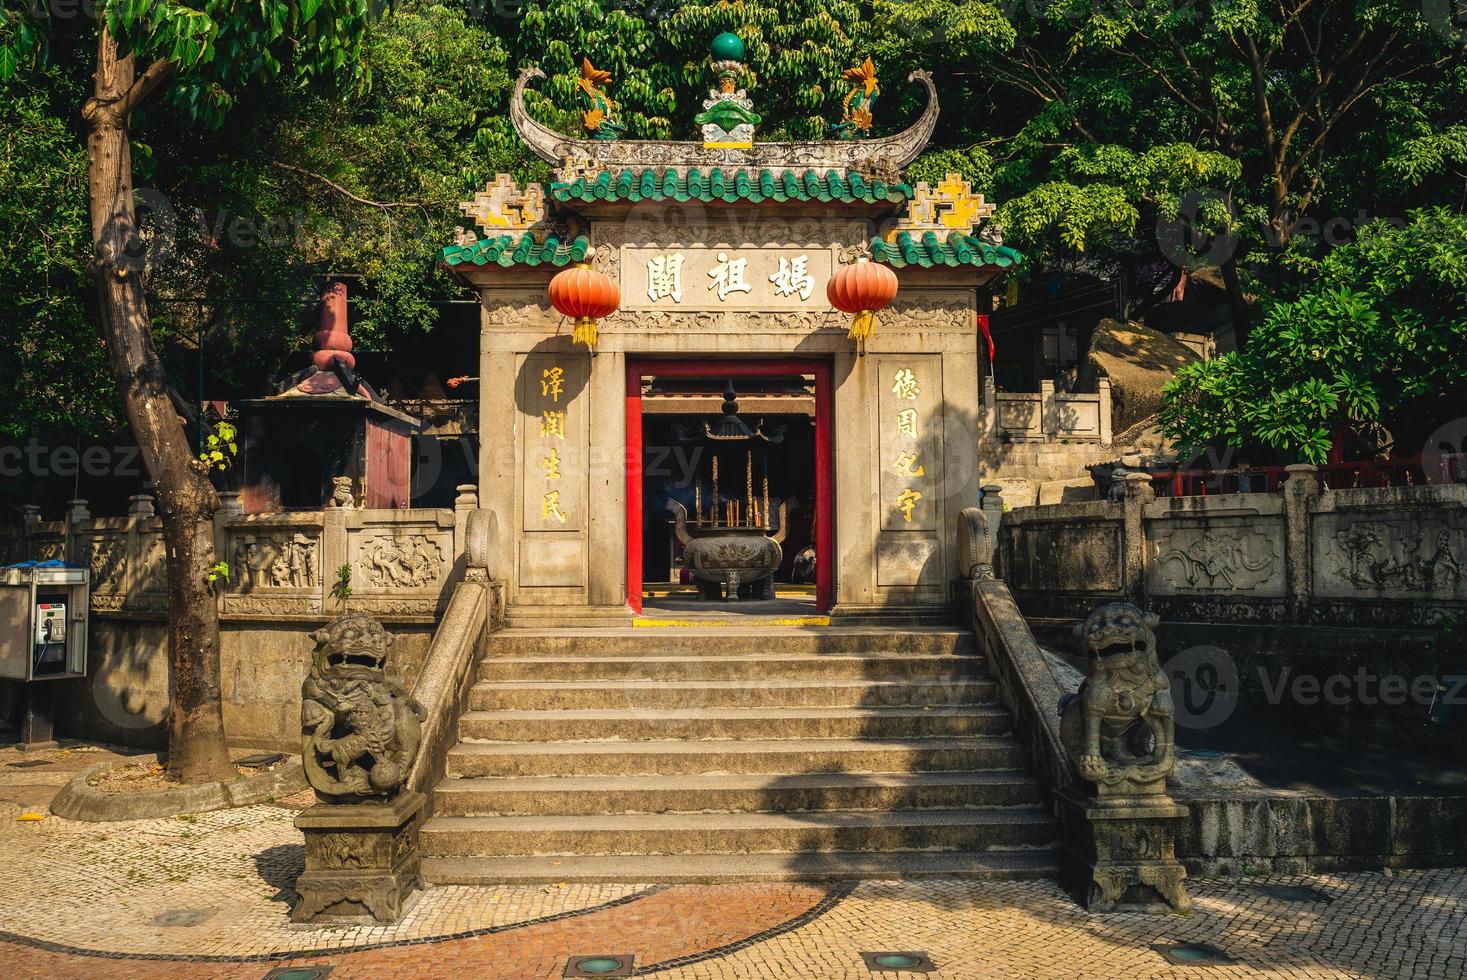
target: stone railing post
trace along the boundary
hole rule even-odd
[[[993,377],[990,373],[984,380],[983,393],[983,400],[984,438],[991,443],[1000,442],[998,401],[996,385]]]
[[[1000,548],[1000,536],[1005,505],[1003,498],[1001,485],[991,484],[981,487],[980,507],[986,520],[990,539],[992,546],[988,561],[997,573],[998,567],[997,560]]]
[[[1059,429],[1058,406],[1055,395],[1055,385],[1053,379],[1047,379],[1040,382],[1040,410],[1042,435],[1046,443],[1058,437]]]
[[[1111,383],[1109,378],[1102,377],[1097,380],[1097,387],[1099,398],[1098,412],[1099,416],[1099,436],[1101,445],[1108,446],[1112,444],[1112,416]]]
[[[155,509],[152,496],[148,494],[129,495],[128,517],[134,521],[145,520],[155,516]]]
[[[468,517],[479,505],[476,484],[457,485],[457,496],[454,503],[454,555],[455,559],[464,554],[467,546],[466,541]]]
[[[339,615],[345,611],[345,603],[335,592],[338,569],[347,563],[347,521],[348,509],[343,507],[328,507],[323,512],[322,541],[322,574],[321,579],[323,612],[329,615]]]
[[[1144,522],[1144,509],[1154,498],[1150,475],[1142,472],[1130,472],[1124,476],[1124,492],[1122,497],[1123,519],[1122,547],[1124,568],[1124,582],[1128,599],[1139,606],[1145,606],[1146,540]]]
[[[216,559],[230,564],[230,581],[237,584],[245,573],[244,569],[234,567],[234,559],[228,550],[226,526],[231,519],[242,514],[241,495],[240,491],[218,491],[219,506],[213,514],[213,539]],[[226,587],[216,588],[216,598],[222,612]]]
[[[1297,620],[1305,619],[1312,592],[1310,525],[1310,512],[1321,491],[1317,468],[1309,464],[1292,464],[1285,467],[1287,476],[1284,488],[1286,583],[1290,616]]]
[[[67,501],[67,510],[65,515],[66,531],[63,540],[64,560],[73,564],[86,564],[90,562],[90,541],[87,542],[88,548],[82,549],[82,524],[90,521],[92,516],[86,499],[76,498]]]

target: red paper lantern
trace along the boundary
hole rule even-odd
[[[585,264],[580,264],[557,274],[550,283],[548,291],[550,300],[556,311],[575,320],[573,342],[585,344],[594,351],[597,340],[597,320],[616,311],[620,300],[619,287],[613,279]]]
[[[843,267],[828,281],[827,296],[832,306],[854,316],[848,337],[857,341],[858,353],[864,353],[865,342],[875,329],[877,312],[891,304],[898,292],[899,284],[895,273],[884,265],[873,262],[863,255],[854,263]]]

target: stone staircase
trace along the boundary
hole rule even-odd
[[[509,630],[492,635],[443,780],[434,791],[434,817],[422,828],[423,874],[430,882],[467,884],[584,881],[646,882],[890,878],[922,876],[1036,877],[1057,875],[1056,829],[1009,731],[1010,721],[967,632],[940,628],[754,628]]]

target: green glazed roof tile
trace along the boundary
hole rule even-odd
[[[583,234],[564,244],[557,236],[548,235],[542,243],[531,232],[525,232],[518,235],[508,234],[488,238],[463,246],[454,245],[443,248],[441,254],[442,261],[450,266],[495,264],[505,267],[520,265],[535,266],[545,264],[561,267],[583,261],[590,250],[590,240]]]
[[[989,244],[970,234],[956,231],[949,233],[945,240],[932,231],[923,232],[919,238],[908,231],[899,232],[893,243],[877,237],[870,245],[873,260],[899,268],[911,265],[926,268],[942,265],[954,267],[962,265],[1007,267],[1019,264],[1024,260],[1022,254],[1006,246]]]
[[[690,168],[685,175],[671,169],[622,170],[550,185],[550,197],[559,202],[588,201],[712,201],[760,203],[764,201],[810,201],[850,203],[900,203],[913,197],[911,185],[866,180],[857,174],[844,175],[839,171],[759,171],[755,177],[744,171]]]

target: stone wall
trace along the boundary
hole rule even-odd
[[[1176,621],[1441,629],[1462,621],[1467,611],[1467,486],[1451,485],[1321,491],[1313,466],[1291,466],[1283,494],[1236,494],[1155,499],[1145,474],[1128,477],[1123,500],[1013,509],[1005,514],[999,534],[998,560],[1006,580],[1030,616],[1080,619],[1098,602],[1126,597]]]
[[[347,609],[376,614],[394,635],[393,664],[409,689],[416,683],[443,608],[464,564],[466,515],[478,505],[473,487],[462,487],[455,510],[335,510],[259,515],[240,515],[236,495],[226,494],[216,522],[216,550],[231,566],[230,582],[220,590],[222,692],[225,727],[232,744],[299,752],[300,683],[308,671],[314,643],[308,633]],[[0,555],[7,560],[58,558],[90,568],[92,580],[87,677],[57,684],[57,734],[153,748],[166,744],[165,720],[168,698],[166,598],[161,527],[148,497],[138,496],[126,517],[91,518],[83,501],[74,501],[63,522],[25,521],[19,530],[0,537]],[[351,596],[332,588],[341,565],[351,566]]]
[[[1100,603],[1126,598],[1162,616],[1158,635],[1164,657],[1209,646],[1226,652],[1238,678],[1236,694],[1245,707],[1272,715],[1300,734],[1339,735],[1458,759],[1467,748],[1467,708],[1460,703],[1443,711],[1415,686],[1435,677],[1440,698],[1448,698],[1453,678],[1467,676],[1467,649],[1461,640],[1467,617],[1467,486],[1449,485],[1322,491],[1313,467],[1295,466],[1281,494],[1243,494],[1155,499],[1144,475],[1135,474],[1126,482],[1124,500],[1016,508],[1003,515],[994,562],[1038,635],[1060,645],[1071,626]],[[1361,697],[1353,679],[1343,699],[1280,697],[1278,684],[1299,678],[1401,678],[1409,693]]]

